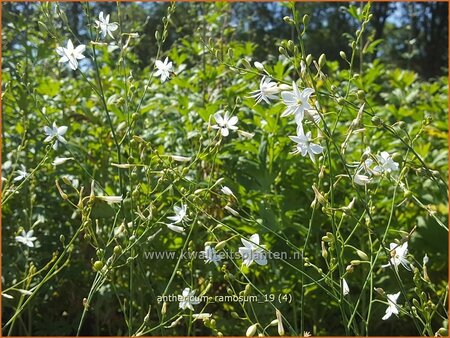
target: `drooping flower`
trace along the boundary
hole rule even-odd
[[[270,104],[270,100],[274,100],[278,98],[276,94],[280,93],[279,92],[279,89],[276,83],[271,81],[271,78],[264,76],[263,76],[260,82],[259,90],[254,91],[250,93],[252,98],[254,98],[256,102],[256,104],[260,103],[263,99],[267,104]]]
[[[370,183],[371,179],[371,178],[366,175],[360,174],[358,174],[358,173],[354,175],[353,180],[355,184],[359,185],[364,186],[369,183]]]
[[[404,243],[400,245],[395,243],[390,243],[390,255],[391,253],[390,263],[381,266],[384,268],[393,265],[396,270],[400,264],[404,266],[406,270],[410,270],[409,263],[407,259],[406,258],[408,251],[408,242],[404,242]]]
[[[189,286],[182,291],[182,295],[178,297],[180,298],[179,308],[183,310],[187,308],[193,311],[194,310],[193,305],[196,305],[200,303],[200,299],[197,297],[195,297],[195,291],[190,289]]]
[[[180,233],[184,233],[184,229],[183,227],[172,224],[166,224],[169,229],[175,232]]]
[[[20,169],[16,171],[17,175],[13,180],[15,182],[20,181],[24,179],[29,176],[29,174],[26,170],[26,167],[23,165],[21,165],[21,169]]]
[[[389,173],[393,171],[398,171],[399,169],[399,164],[392,159],[390,153],[384,151],[377,155],[378,166],[377,164],[373,169],[373,172],[380,174],[385,173]]]
[[[162,82],[165,82],[170,76],[171,71],[172,73],[173,65],[171,61],[170,63],[168,57],[166,57],[164,61],[164,62],[157,60],[155,62],[155,66],[157,70],[154,75],[157,77],[160,76]]]
[[[346,278],[342,278],[342,292],[344,296],[348,295],[350,291],[348,284],[345,279]]]
[[[212,317],[212,314],[210,313],[200,313],[198,314],[193,314],[192,316],[195,322],[195,320],[204,320],[208,319]]]
[[[170,220],[174,222],[171,224],[177,224],[181,222],[186,218],[187,212],[187,207],[185,204],[181,204],[181,206],[182,207],[174,206],[174,212],[175,214],[176,215],[167,217]]]
[[[55,166],[57,166],[71,160],[75,160],[74,159],[73,157],[68,158],[62,157],[55,157],[54,161],[51,163]]]
[[[229,135],[229,130],[235,130],[239,129],[236,127],[237,121],[238,123],[238,118],[235,116],[230,117],[228,112],[225,112],[224,116],[219,112],[218,112],[214,114],[214,118],[217,124],[212,126],[212,128],[216,129],[220,129],[222,136],[225,137]]]
[[[44,141],[46,143],[51,142],[49,141],[55,140],[53,147],[54,150],[57,150],[59,142],[63,143],[67,143],[67,141],[63,136],[67,131],[68,127],[64,126],[58,127],[54,121],[52,127],[46,126],[44,127],[44,131],[47,136]]]
[[[313,109],[308,101],[311,94],[314,93],[314,89],[310,88],[306,88],[300,91],[294,80],[293,83],[293,92],[287,91],[280,92],[284,103],[287,107],[280,117],[290,116],[288,115],[294,114],[296,118],[296,122],[300,125],[304,117],[305,110],[309,110]]]
[[[393,314],[397,315],[399,312],[397,306],[397,300],[400,295],[400,292],[399,292],[395,294],[387,294],[386,296],[389,304],[387,309],[386,310],[385,314],[382,318],[382,320],[386,320]]]
[[[85,58],[85,57],[82,53],[85,51],[86,47],[84,44],[80,45],[75,48],[71,40],[72,39],[69,39],[66,47],[62,47],[58,46],[56,49],[56,51],[61,57],[59,61],[61,63],[65,62],[69,62],[71,69],[76,70],[78,67],[78,62],[77,60]]]
[[[102,38],[105,38],[107,34],[112,38],[114,38],[115,37],[111,34],[118,29],[118,23],[109,23],[110,17],[109,13],[104,19],[104,14],[102,10],[99,14],[99,20],[95,20],[96,26],[98,28],[101,30],[101,34]]]
[[[208,245],[206,245],[204,251],[202,251],[202,255],[203,253],[205,258],[205,263],[213,263],[217,266],[221,259],[220,255],[218,255],[215,251],[215,249]]]
[[[311,140],[311,133],[309,130],[305,135],[301,129],[299,127],[299,132],[297,136],[289,136],[291,140],[292,140],[297,143],[296,148],[297,149],[293,152],[294,154],[301,153],[302,156],[306,156],[306,154],[308,154],[310,158],[315,163],[315,159],[314,155],[317,155],[323,152],[323,147],[317,144],[312,143]]]
[[[267,265],[267,260],[266,255],[264,251],[264,246],[259,245],[260,239],[258,234],[255,234],[250,237],[249,241],[241,237],[241,241],[245,247],[239,247],[239,252],[243,260],[243,264],[247,266],[251,265],[253,261],[260,265]]]
[[[109,204],[119,203],[122,202],[123,198],[122,196],[96,196],[96,198],[97,198],[108,203]]]
[[[221,189],[221,192],[226,195],[228,196],[232,196],[235,197],[234,193],[232,191],[229,187],[225,186],[224,185]]]
[[[15,237],[15,240],[18,242],[28,246],[29,247],[34,247],[34,243],[33,243],[37,238],[33,236],[34,231],[32,230],[28,230],[30,231],[26,232],[23,230],[22,229],[22,234],[18,236]]]

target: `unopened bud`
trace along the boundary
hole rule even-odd
[[[308,24],[310,20],[310,18],[308,14],[305,14],[302,19],[302,21],[305,26],[308,25]]]
[[[248,328],[246,332],[246,337],[250,337],[254,336],[254,335],[256,332],[257,328],[257,324],[254,324],[249,327]]]
[[[362,260],[367,261],[369,260],[368,256],[362,251],[360,250],[355,251],[357,252],[357,254]]]
[[[321,54],[318,61],[319,67],[321,68],[325,65],[326,61],[326,56],[325,54]]]
[[[313,60],[313,58],[311,54],[308,54],[305,61],[306,61],[307,66],[310,66]]]

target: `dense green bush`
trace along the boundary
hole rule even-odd
[[[444,77],[423,81],[413,72],[395,68],[378,60],[365,62],[379,44],[364,32],[371,20],[370,5],[346,8],[358,25],[348,35],[349,44],[340,55],[347,67],[341,67],[338,60],[313,59],[302,39],[308,28],[308,17],[290,5],[293,15],[284,19],[295,31],[293,41],[281,40],[266,60],[252,58],[258,45],[234,39],[232,25],[223,28],[223,17],[232,3],[207,4],[197,33],[179,38],[170,47],[164,42],[173,29],[171,18],[178,6],[171,4],[156,34],[157,54],[148,56],[152,64],[141,72],[135,50],[143,42],[138,30],[126,31],[120,2],[108,21],[87,3],[82,5],[87,24],[83,41],[70,29],[73,18],[58,3],[40,3],[35,17],[16,16],[13,24],[3,19],[2,158],[3,334],[22,335],[308,335],[444,335],[447,331],[448,213],[447,176],[448,167],[447,118],[448,79]],[[206,297],[198,300],[162,299],[183,294]]]

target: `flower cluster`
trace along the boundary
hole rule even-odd
[[[313,162],[315,162],[315,155],[320,155],[323,151],[323,147],[312,142],[312,131],[304,132],[303,121],[306,116],[317,124],[321,120],[317,112],[310,104],[310,96],[314,93],[314,89],[310,88],[304,88],[301,92],[294,80],[292,83],[292,90],[286,85],[278,85],[267,76],[263,76],[260,83],[259,90],[251,92],[251,97],[255,99],[257,104],[263,101],[269,104],[270,100],[274,100],[278,98],[277,94],[281,93],[282,102],[286,107],[280,117],[285,117],[293,115],[297,126],[297,136],[290,136],[290,139],[296,143],[296,147],[293,153],[304,156],[308,155]]]

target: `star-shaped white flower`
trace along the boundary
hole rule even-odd
[[[46,126],[44,127],[44,131],[47,136],[44,141],[46,143],[51,142],[49,141],[55,140],[53,147],[54,150],[57,150],[59,142],[63,143],[67,143],[67,141],[63,136],[67,131],[68,127],[66,126],[57,127],[56,122],[54,122],[52,126],[53,127]]]
[[[208,245],[207,246],[206,244],[204,252],[203,250],[202,253],[203,255],[204,253],[205,263],[213,263],[217,266],[220,261],[221,261],[221,256],[216,253],[215,249]]]
[[[387,294],[386,296],[388,300],[388,307],[386,310],[385,314],[382,318],[382,320],[386,320],[393,314],[398,315],[399,311],[398,310],[397,304],[397,300],[400,295],[400,292],[399,292],[395,294]]]
[[[61,56],[59,62],[69,62],[71,69],[76,70],[78,67],[78,62],[77,60],[85,58],[85,57],[82,53],[85,51],[86,47],[85,45],[80,45],[75,48],[71,40],[72,39],[69,39],[66,47],[62,47],[58,46],[55,51]]]
[[[32,230],[28,230],[30,231],[26,232],[23,230],[21,235],[15,237],[15,240],[18,242],[28,246],[29,247],[34,247],[34,243],[33,243],[37,238],[33,236],[34,231]]]
[[[155,62],[155,66],[157,70],[154,75],[157,77],[159,76],[161,77],[161,81],[164,82],[170,77],[170,73],[172,72],[173,66],[172,62],[169,62],[169,60],[167,56],[164,61],[164,62],[157,60]]]
[[[96,26],[98,28],[101,30],[101,34],[102,38],[105,38],[107,34],[112,38],[114,38],[115,37],[111,34],[118,29],[118,23],[109,23],[110,15],[108,14],[104,19],[104,14],[102,10],[99,14],[99,20],[95,20]]]
[[[311,160],[315,163],[315,157],[313,156],[323,152],[323,147],[317,144],[311,143],[311,133],[309,130],[305,135],[303,131],[300,127],[297,136],[289,136],[290,139],[297,143],[295,152],[294,150],[293,154],[301,153],[302,156],[306,156],[308,154]]]
[[[178,297],[180,300],[179,304],[179,308],[183,310],[187,308],[193,311],[194,310],[193,305],[196,305],[200,303],[200,299],[197,297],[195,297],[195,291],[190,289],[189,286],[182,291],[182,295]]]
[[[247,266],[251,265],[253,261],[260,265],[267,265],[267,260],[266,255],[264,251],[264,246],[259,245],[260,239],[258,234],[255,234],[250,237],[249,241],[241,237],[241,241],[245,247],[239,247],[239,252],[243,260],[243,264]]]
[[[220,129],[221,133],[223,137],[227,137],[229,134],[229,130],[237,130],[238,128],[236,125],[239,119],[235,116],[230,117],[228,112],[227,112],[223,115],[219,112],[218,112],[214,114],[214,118],[217,124],[212,126],[213,129]]]
[[[389,173],[393,171],[398,171],[399,169],[399,164],[392,159],[390,154],[387,152],[383,151],[378,155],[377,156],[378,165],[373,168],[373,172],[380,174],[385,173],[385,172]]]
[[[312,110],[312,108],[308,101],[311,94],[314,93],[314,89],[310,88],[306,88],[300,91],[294,80],[293,83],[293,91],[284,91],[280,93],[284,103],[287,107],[280,117],[288,116],[294,113],[297,124],[301,125],[305,114],[305,110]]]
[[[408,242],[404,243],[400,245],[395,243],[390,243],[390,255],[391,253],[390,263],[381,266],[384,267],[382,268],[391,266],[391,264],[393,265],[396,270],[400,264],[404,266],[406,270],[410,270],[409,263],[407,259],[406,258],[408,251]]]
[[[256,104],[260,103],[262,100],[269,104],[270,100],[274,100],[278,98],[277,94],[279,93],[279,89],[276,83],[271,81],[270,77],[263,76],[260,82],[260,85],[259,90],[254,91],[250,93],[252,98],[256,99]]]
[[[21,165],[21,169],[17,170],[16,172],[17,176],[12,180],[15,182],[20,181],[26,178],[29,174],[26,170],[26,167],[23,165]]]
[[[187,207],[185,204],[181,204],[181,207],[175,206],[174,207],[174,212],[175,214],[176,215],[167,217],[169,220],[173,221],[172,224],[177,224],[181,222],[186,218],[187,212]]]

